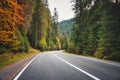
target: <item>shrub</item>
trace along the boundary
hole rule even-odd
[[[109,57],[111,59],[116,61],[120,61],[120,52],[116,51],[112,53]]]
[[[9,49],[4,46],[0,46],[0,54],[4,53]]]

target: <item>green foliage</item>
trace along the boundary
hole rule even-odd
[[[70,41],[71,31],[73,27],[74,19],[68,19],[70,20],[66,20],[59,22],[58,32],[60,37],[62,48],[62,49],[66,49],[70,47]]]
[[[115,53],[110,53],[112,54],[108,57],[111,59],[116,61],[120,61],[120,52],[116,51],[113,52]]]
[[[40,40],[38,44],[40,50],[46,50],[47,48],[46,38],[45,40],[44,38]]]
[[[6,47],[4,46],[0,46],[0,54],[7,52],[9,50],[6,45]]]
[[[12,37],[12,41],[13,39],[14,41],[8,44],[4,45],[1,44],[0,47],[1,51],[0,49],[0,53],[4,53],[10,51],[15,52],[19,52],[28,51],[29,49],[29,43],[26,36],[25,35],[23,36],[20,31],[21,30],[17,30],[16,33],[17,34]]]
[[[58,43],[60,46],[60,44],[59,40],[56,39],[57,36],[59,39],[58,31],[58,16],[56,8],[54,10],[54,15],[52,18],[48,7],[48,3],[47,0],[36,0],[35,3],[34,9],[33,12],[32,19],[29,30],[28,37],[31,47],[40,49],[41,50],[46,50],[55,49],[59,48]]]
[[[28,51],[29,49],[29,43],[26,36],[21,34],[21,33],[18,29],[17,32],[17,38],[19,43],[17,49],[16,47],[16,51],[22,52],[23,51]],[[16,43],[15,42],[15,44],[16,44]]]
[[[120,16],[120,3],[118,2],[114,3],[108,0],[97,0],[92,2],[92,0],[77,0],[73,1],[75,2],[74,10],[76,15],[75,20],[74,26],[72,30],[71,40],[74,44],[75,48],[72,48],[78,51],[75,53],[77,53],[85,55],[89,55],[94,56],[100,58],[106,58],[111,55],[117,58],[117,55],[119,58],[118,52],[120,52],[120,46],[119,48],[120,40],[120,22],[119,24]],[[90,4],[94,2],[94,5]],[[115,60],[119,61],[118,60],[118,59],[113,59]],[[112,59],[114,58],[110,58]]]
[[[2,54],[0,54],[0,69],[6,66],[14,63],[18,61],[26,58],[37,54],[38,52],[39,54],[39,51],[34,49],[30,48],[28,52],[24,52],[20,53],[22,52],[18,53],[14,54],[14,53],[9,52]]]
[[[54,42],[51,40],[50,40],[49,44],[49,48],[47,49],[52,50],[56,48],[54,47],[56,47]]]
[[[33,12],[31,25],[28,35],[29,40],[30,44],[33,48],[37,48],[39,49],[46,50],[46,49],[50,47],[46,45],[49,45],[50,44],[51,36],[52,29],[51,26],[51,15],[49,9],[47,5],[48,4],[45,0],[45,3],[44,0],[43,1],[41,0],[36,0],[35,5],[34,12]]]
[[[71,33],[71,31],[73,27],[74,19],[70,19],[68,20],[64,20],[60,22],[59,21],[59,25],[58,30],[60,34],[65,35],[65,33],[68,37]]]

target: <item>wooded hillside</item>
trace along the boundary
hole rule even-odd
[[[61,43],[62,47],[62,49],[68,48],[69,46],[70,41],[71,33],[74,23],[74,19],[70,19],[68,20],[64,20],[60,22],[59,23],[58,32],[60,36]]]
[[[58,28],[57,10],[55,10],[55,14],[52,18],[51,13],[49,10],[48,1],[46,0],[0,0],[0,53],[11,52],[15,53],[18,52],[28,51],[30,47],[31,47],[42,50],[47,50],[51,49],[58,48],[58,41],[56,41],[59,39],[58,34],[57,26]],[[53,35],[55,36],[50,36]],[[57,39],[56,38],[57,36]]]
[[[71,42],[75,45],[71,45],[69,49],[69,51],[75,52],[78,54],[89,55],[94,56],[100,58],[107,59],[111,59],[115,60],[120,61],[120,26],[120,2],[117,0],[82,0],[76,0],[72,1],[76,4],[74,4],[74,9],[73,9],[76,15],[75,16],[75,22],[74,27],[72,31]]]

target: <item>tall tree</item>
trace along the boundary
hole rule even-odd
[[[59,48],[58,45],[57,39],[59,39],[58,30],[58,13],[56,8],[54,8],[54,14],[52,18],[52,39],[54,43],[55,47],[55,48]]]
[[[48,40],[47,36],[48,28],[50,29],[51,23],[51,17],[49,9],[46,4],[47,3],[43,3],[45,2],[41,0],[37,0],[36,3],[35,9],[33,14],[33,18],[31,24],[30,33],[29,31],[30,35],[30,39],[31,38],[30,42],[32,47],[36,48],[43,49],[43,50],[47,48],[48,43],[47,38]]]
[[[76,47],[75,49],[77,49],[77,53],[82,54],[93,55],[100,58],[111,58],[111,56],[115,58],[116,56],[116,60],[120,60],[118,58],[120,57],[118,44],[119,44],[119,38],[118,34],[119,34],[118,30],[120,30],[120,28],[118,26],[120,25],[118,21],[120,18],[119,16],[118,18],[120,11],[119,13],[120,8],[120,4],[118,0],[113,1],[113,2],[110,0],[78,0],[74,0],[75,4],[74,8],[76,16],[76,21],[75,25],[73,29],[73,34],[72,38],[73,42]],[[114,25],[114,29],[113,27]],[[114,48],[113,46],[114,44]]]
[[[1,35],[0,39],[0,43],[2,46],[2,47],[11,49],[18,50],[19,48],[20,43],[21,43],[18,38],[17,34],[18,26],[19,28],[21,24],[22,24],[24,20],[23,16],[24,18],[24,9],[22,8],[25,8],[25,4],[23,4],[23,1],[19,1],[19,0],[18,1],[14,0],[3,0],[5,1],[0,1],[0,35]],[[5,36],[2,36],[3,35]]]

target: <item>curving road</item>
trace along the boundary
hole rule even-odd
[[[120,80],[120,64],[118,63],[108,61],[100,60],[92,58],[88,58],[86,57],[80,56],[69,54],[64,54],[64,52],[62,51],[47,51],[49,52],[45,52],[41,53],[34,58],[34,59],[30,61],[28,65],[18,74],[16,76],[13,80]]]

